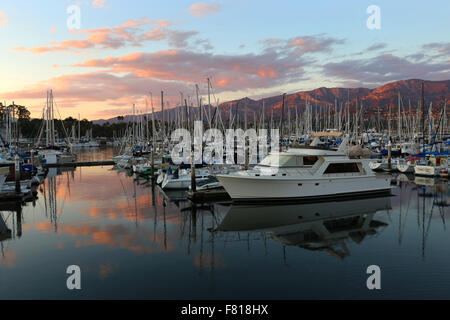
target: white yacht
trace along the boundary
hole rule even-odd
[[[370,160],[369,162],[369,166],[372,170],[377,171],[385,171],[390,172],[388,171],[393,171],[397,170],[397,165],[398,161],[394,160],[391,160],[391,166],[389,169],[389,164],[388,159],[384,158],[382,159]]]
[[[414,172],[416,175],[429,176],[448,176],[448,162],[446,157],[438,156],[434,156],[436,157],[430,157],[428,164],[418,165],[417,164],[414,168]]]
[[[403,159],[399,159],[396,165],[398,171],[404,173],[413,173],[414,171],[415,163],[411,162],[413,161]]]
[[[182,169],[176,174],[171,174],[165,173],[161,175],[162,179],[161,186],[163,190],[170,189],[188,189],[191,185],[191,169]],[[207,169],[195,169],[196,177],[195,181],[198,183],[208,180],[210,177],[210,171]]]
[[[369,166],[367,159],[350,159],[347,153],[348,138],[345,139],[338,149],[325,149],[312,146],[290,149],[286,152],[276,153],[271,153],[251,170],[237,172],[226,175],[217,175],[218,179],[230,196],[235,202],[257,201],[298,200],[320,198],[334,198],[339,197],[372,194],[391,194],[391,178],[387,176],[377,177]]]
[[[47,164],[58,164],[75,162],[76,160],[76,155],[68,152],[54,149],[44,149],[38,151],[38,155],[41,156],[43,161]]]

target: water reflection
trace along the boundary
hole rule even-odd
[[[339,258],[344,258],[351,255],[346,242],[351,240],[358,244],[368,237],[376,235],[387,223],[374,219],[374,215],[379,211],[391,209],[390,197],[383,197],[348,201],[312,203],[308,204],[275,206],[232,206],[229,212],[215,231],[230,232],[264,232],[269,234],[271,239],[285,246],[296,246],[307,250],[322,251]]]
[[[446,226],[449,193],[447,180],[397,175],[392,196],[344,201],[266,206],[249,206],[220,203],[197,205],[185,200],[185,192],[165,192],[148,181],[107,167],[50,170],[48,176],[38,188],[38,198],[24,205],[0,204],[0,298],[70,298],[70,293],[64,290],[66,266],[77,263],[83,270],[84,298],[167,298],[172,299],[217,298],[281,298],[317,298],[366,297],[368,292],[346,287],[344,280],[350,283],[361,281],[360,274],[347,271],[360,269],[367,263],[379,263],[395,281],[389,286],[400,288],[410,279],[417,279],[417,274],[408,274],[405,269],[416,268],[430,277],[440,275],[440,283],[450,282],[450,278],[434,270],[446,270],[450,262],[442,253],[442,245],[450,239]],[[346,274],[343,278],[333,279],[337,289],[333,291],[329,288],[326,267],[332,268],[335,275]],[[291,284],[297,281],[318,289],[316,293],[296,290]],[[437,289],[430,284],[421,283],[421,291],[408,290],[415,297],[423,297],[425,291]],[[22,281],[23,273],[37,272],[33,284]],[[390,296],[386,285],[382,297]],[[93,160],[87,155],[83,155],[85,161]],[[446,297],[444,290],[436,297]],[[404,297],[398,291],[393,297]]]

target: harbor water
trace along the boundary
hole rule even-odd
[[[184,199],[184,191],[165,192],[145,179],[106,167],[53,168],[38,189],[38,198],[17,210],[2,208],[0,226],[4,231],[0,237],[0,299],[450,299],[450,293],[450,235],[448,197],[448,181],[403,175],[396,177],[391,196],[340,201],[256,206],[221,203],[195,205]],[[91,161],[111,159],[114,153],[110,148],[84,151],[79,154],[78,161]],[[81,271],[81,290],[68,290],[66,283],[70,275],[65,272],[70,265],[79,266]],[[381,273],[381,290],[369,290],[366,283],[369,276],[366,269],[372,265],[379,265]]]

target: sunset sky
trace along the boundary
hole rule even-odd
[[[131,113],[133,102],[139,110],[145,111],[145,99],[152,91],[156,110],[160,108],[160,91],[164,90],[170,107],[180,102],[180,91],[195,104],[195,83],[199,84],[201,95],[207,94],[206,78],[211,77],[214,96],[220,102],[246,96],[254,98],[321,87],[375,87],[390,81],[414,78],[433,80],[450,79],[450,2],[446,0],[426,1],[337,0],[322,1],[244,0],[210,1],[164,0],[87,0],[81,1],[59,0],[3,0],[0,4],[0,35],[1,39],[0,62],[0,101],[28,106],[34,117],[40,117],[45,103],[46,90],[53,89],[56,103],[62,117],[73,116],[91,119],[109,118]],[[370,15],[366,11],[371,4],[380,7],[381,29],[368,29],[366,22]],[[80,10],[80,29],[69,30],[67,8],[75,4]]]

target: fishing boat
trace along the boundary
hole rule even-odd
[[[325,149],[313,146],[301,148],[292,148],[285,152],[271,153],[252,169],[223,175],[216,175],[219,181],[235,202],[244,202],[277,201],[333,198],[372,194],[390,194],[391,190],[390,184],[391,178],[387,176],[377,177],[365,159],[350,159],[347,153],[348,136],[341,144],[338,149]],[[315,158],[313,166],[305,166],[305,161],[309,162]]]

